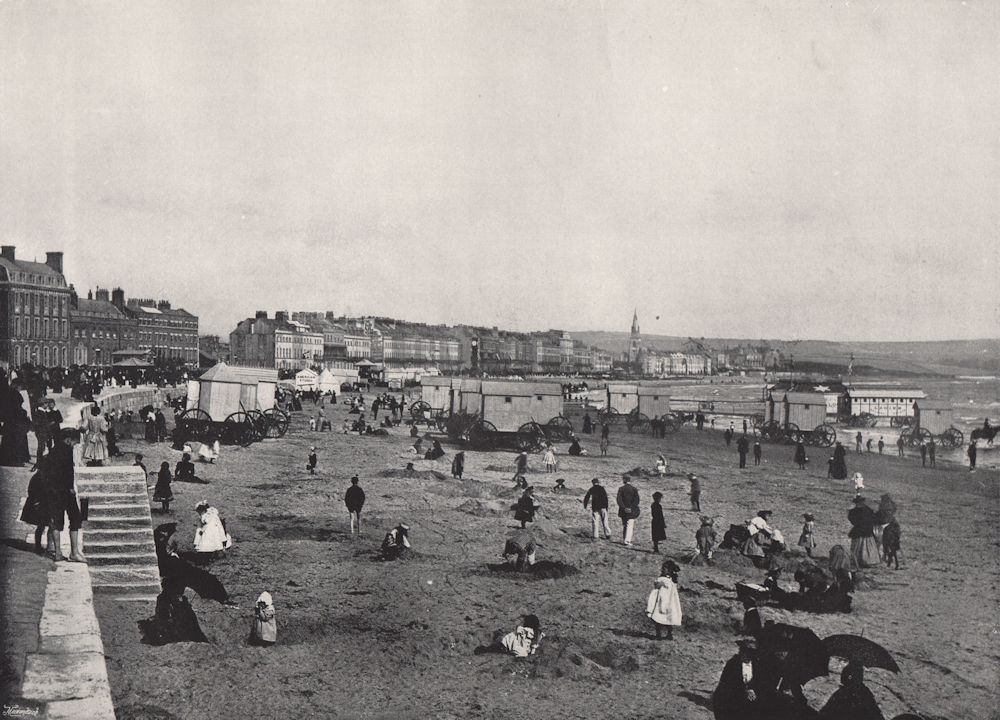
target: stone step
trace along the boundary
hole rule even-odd
[[[140,539],[147,539],[153,543],[153,534],[149,528],[145,527],[127,527],[125,528],[88,528],[84,533],[85,542],[89,543],[95,540],[115,540],[127,542],[134,542]]]
[[[155,603],[161,590],[159,586],[151,585],[147,586],[105,587],[94,587],[93,591],[95,595],[109,596],[116,600]]]
[[[142,493],[146,491],[147,486],[144,481],[110,482],[105,482],[78,482],[77,487],[81,495],[86,496],[126,493]]]
[[[85,545],[84,551],[88,558],[90,564],[98,566],[113,565],[138,566],[149,566],[156,562],[149,551],[124,551],[106,552],[92,555],[89,551],[89,546]]]
[[[149,506],[145,503],[124,503],[118,502],[94,503],[92,499],[89,506],[88,519],[94,519],[108,517],[149,517]]]
[[[109,529],[113,530],[131,528],[150,528],[150,517],[107,516],[99,518],[87,520],[85,531],[97,529]]]
[[[121,566],[103,566],[89,569],[93,584],[110,585],[122,582],[136,582],[159,583],[160,578],[158,569],[154,566],[139,566],[135,567]]]
[[[155,556],[155,546],[151,538],[146,540],[140,540],[133,542],[127,542],[119,540],[112,540],[88,538],[85,541],[85,551],[89,557],[97,555],[104,555],[117,552],[130,553],[144,552]]]

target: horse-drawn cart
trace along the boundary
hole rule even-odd
[[[913,418],[911,424],[902,430],[901,435],[905,445],[909,447],[915,447],[935,441],[944,448],[958,448],[964,444],[964,433],[953,425],[954,416],[952,407],[949,402],[929,399],[923,399],[913,403]]]
[[[830,447],[836,442],[837,434],[834,426],[826,422],[826,404],[825,397],[819,393],[785,392],[770,393],[765,406],[765,421],[760,430],[762,439],[772,442],[790,444],[801,442],[818,447]]]
[[[275,406],[275,392],[278,379],[277,370],[229,366],[220,362],[197,379],[189,382],[186,409],[176,418],[176,439],[184,442],[192,440],[211,442],[217,439],[222,443],[246,446],[260,439],[282,437],[286,432],[290,421],[289,415]]]

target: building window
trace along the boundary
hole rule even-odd
[[[15,346],[14,351],[14,358],[16,367],[21,365],[21,350],[20,346]]]
[[[43,362],[44,366],[48,367],[50,363],[50,351],[48,346],[43,347]]]
[[[512,403],[512,397],[508,396],[504,398],[504,402],[508,404]]]

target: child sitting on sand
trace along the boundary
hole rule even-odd
[[[554,487],[553,492],[559,493],[569,491],[565,484],[565,478],[558,478]]]
[[[654,582],[654,588],[648,596],[646,611],[646,615],[654,622],[657,640],[662,640],[662,629],[666,628],[666,639],[673,640],[673,627],[681,625],[682,616],[677,583],[677,579],[680,567],[671,560],[666,560],[661,569],[661,576]]]
[[[521,624],[512,632],[504,634],[502,630],[496,630],[491,645],[478,647],[474,650],[474,654],[497,653],[508,654],[521,658],[527,657],[535,653],[544,635],[541,631],[539,619],[533,613],[525,616]]]

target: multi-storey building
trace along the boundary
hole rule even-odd
[[[198,318],[184,309],[172,308],[169,301],[159,300],[130,298],[123,309],[127,317],[135,322],[137,335],[136,348],[145,351],[154,359],[162,362],[171,361],[194,366],[198,364]],[[117,305],[124,301],[124,292],[116,288],[112,294],[112,302]]]
[[[234,365],[295,370],[322,364],[324,352],[324,334],[313,331],[303,323],[289,319],[287,312],[281,311],[277,312],[274,319],[269,319],[266,311],[257,311],[255,317],[241,321],[230,335],[230,355]]]
[[[382,363],[388,367],[401,367],[419,365],[432,365],[442,369],[455,370],[469,362],[461,356],[461,341],[442,326],[433,326],[417,323],[405,323],[379,318],[370,318],[365,321],[367,331],[371,340],[371,360]]]
[[[15,246],[4,245],[0,250],[0,363],[9,366],[18,366],[27,362],[48,366],[68,366],[71,362],[69,325],[71,292],[63,274],[63,254],[59,252],[47,252],[45,264],[15,259]]]
[[[107,289],[98,288],[96,293],[88,292],[87,298],[79,298],[72,292],[70,312],[71,346],[72,363],[81,365],[106,366],[114,364],[114,352],[127,348],[135,348],[137,341],[137,324],[125,314],[120,307],[123,294],[120,289],[116,289],[119,306],[112,302]]]

